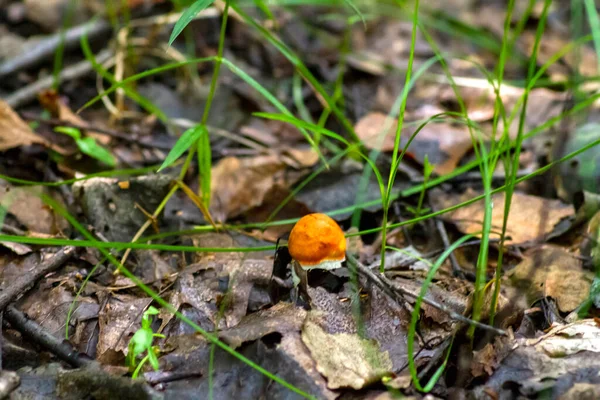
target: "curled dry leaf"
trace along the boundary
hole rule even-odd
[[[77,126],[87,127],[88,123],[82,119],[79,115],[75,114],[59,95],[55,90],[47,90],[47,91],[40,93],[38,97],[41,103],[46,109],[52,113],[53,117],[65,122],[73,124]],[[102,144],[106,145],[110,142],[110,138],[108,135],[99,133],[98,132],[88,131],[87,134],[97,140]]]
[[[515,192],[512,198],[510,212],[507,225],[507,244],[524,244],[544,239],[544,237],[552,232],[556,225],[564,219],[574,215],[573,206],[565,204],[558,200],[547,199]],[[475,234],[481,232],[486,204],[481,200],[445,215],[446,219],[456,224],[462,232]],[[499,233],[502,228],[505,203],[505,197],[503,193],[499,193],[492,196],[492,230]],[[434,196],[433,200],[439,209],[446,208],[470,199],[481,194],[471,190],[469,190],[461,195],[455,196],[450,195],[440,196]]]
[[[13,148],[35,144],[41,144],[49,147],[48,141],[34,133],[33,131],[19,116],[8,104],[0,99],[0,152]]]

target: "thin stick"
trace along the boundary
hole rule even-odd
[[[355,268],[358,273],[375,284],[381,290],[395,301],[402,305],[406,301],[402,296],[407,296],[413,298],[418,298],[418,294],[397,286],[382,274],[376,274],[357,260],[351,254],[346,254],[347,261],[350,268]],[[447,314],[452,319],[490,331],[496,334],[506,336],[507,332],[503,330],[468,318],[458,313],[446,306],[426,297],[423,297],[423,302]]]
[[[57,252],[49,259],[43,262],[35,269],[29,273],[19,277],[7,288],[0,292],[0,311],[3,310],[20,295],[30,289],[35,283],[38,280],[47,274],[56,270],[59,268],[65,263],[75,254],[76,248],[72,246],[67,246]]]
[[[30,48],[29,47],[24,51],[13,58],[6,61],[0,64],[0,78],[1,78],[19,71],[30,68],[54,56],[55,51],[60,46],[62,33],[57,33],[42,40]],[[64,40],[65,48],[69,49],[79,45],[80,38],[87,32],[87,36],[91,38],[95,37],[107,32],[111,29],[110,25],[104,20],[98,20],[91,23],[88,23],[68,29],[64,34]]]
[[[26,104],[34,100],[39,93],[52,87],[55,79],[51,76],[47,76],[14,92],[14,93],[4,99],[12,108],[17,108]],[[61,83],[66,81],[75,79],[84,76],[93,71],[93,67],[89,61],[84,60],[64,68],[60,73],[58,78]],[[103,63],[111,57],[112,53],[110,50],[103,50],[96,55],[97,63]]]
[[[18,310],[11,304],[7,306],[4,312],[4,319],[10,323],[11,327],[19,331],[29,340],[43,347],[63,360],[75,367],[87,367],[96,364],[95,361],[80,353],[71,346],[68,342],[58,339],[34,321],[30,319],[22,312]]]

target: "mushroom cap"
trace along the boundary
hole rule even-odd
[[[341,267],[341,262],[345,261],[346,241],[344,233],[335,220],[324,214],[318,213],[306,215],[299,220],[291,231],[288,243],[289,252],[292,258],[304,269],[333,269]]]

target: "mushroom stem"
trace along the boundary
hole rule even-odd
[[[299,286],[299,287],[302,292],[306,295],[308,295],[308,271],[302,267],[298,261],[293,260],[292,265],[292,275],[295,288]]]

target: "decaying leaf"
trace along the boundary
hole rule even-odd
[[[273,332],[277,332],[283,335],[292,331],[299,332],[305,319],[307,314],[305,310],[290,303],[278,303],[272,307],[246,316],[238,325],[233,328],[219,332],[219,337],[234,348],[240,347],[244,342],[248,342],[259,339]]]
[[[119,363],[123,361],[128,351],[129,340],[140,327],[140,323],[144,310],[152,301],[147,298],[140,298],[129,295],[111,295],[105,306],[99,313],[99,332],[97,348],[97,357],[101,362],[109,364]]]
[[[47,91],[40,93],[38,97],[41,103],[46,109],[52,113],[53,117],[65,122],[66,123],[70,123],[75,125],[85,127],[88,125],[86,121],[70,109],[70,108],[58,94],[55,90],[47,90]],[[95,139],[102,144],[106,145],[110,142],[110,138],[108,135],[92,131],[88,131],[87,134]]]
[[[533,250],[523,261],[507,274],[513,286],[522,291],[517,295],[526,295],[526,301],[530,304],[540,299],[548,296],[556,300],[560,312],[570,312],[587,299],[594,273],[582,269],[581,261],[560,248],[551,246],[546,246],[542,248]],[[514,297],[511,301],[515,301]]]
[[[345,387],[351,387],[355,389],[360,389],[371,383],[376,382],[391,371],[392,363],[387,352],[382,352],[378,343],[374,340],[361,339],[357,334],[348,334],[344,333],[330,334],[325,331],[316,323],[309,318],[304,325],[302,332],[302,340],[309,349],[317,365],[317,370],[327,378],[329,388],[334,389]]]
[[[574,216],[574,208],[557,200],[547,199],[515,192],[512,198],[507,227],[507,244],[517,245],[542,240],[547,234],[551,233],[556,225],[565,218]],[[445,218],[455,223],[462,232],[475,234],[481,232],[485,209],[485,204],[482,200],[447,214]],[[502,227],[505,203],[504,193],[498,193],[492,196],[492,231],[500,232]],[[463,202],[480,194],[470,190],[458,196],[447,195],[442,197],[438,196],[433,199],[441,209]]]
[[[600,350],[600,328],[595,320],[587,319],[567,325],[557,326],[541,337],[532,339],[523,339],[503,340],[503,348],[499,345],[497,351],[507,354],[488,381],[484,385],[474,389],[474,398],[481,399],[490,398],[484,393],[491,390],[498,393],[498,398],[513,398],[517,397],[538,398],[542,395],[548,398],[558,398],[569,390],[575,383],[596,382],[600,365],[600,358],[598,354]]]
[[[5,209],[16,218],[19,223],[26,227],[29,231],[44,235],[53,235],[58,233],[63,230],[68,228],[68,224],[66,220],[57,214],[42,201],[40,196],[43,194],[50,194],[49,189],[42,187],[16,187],[4,181],[0,181],[0,207]]]

